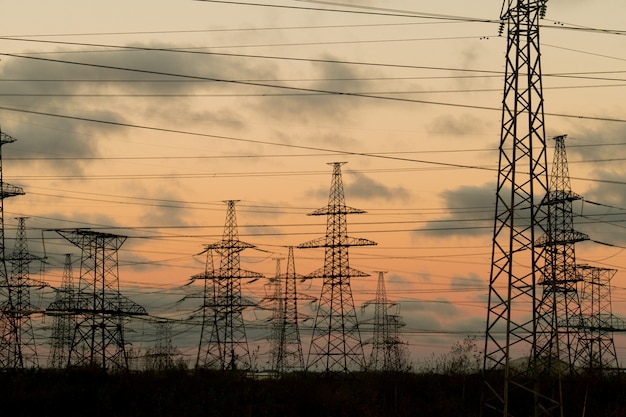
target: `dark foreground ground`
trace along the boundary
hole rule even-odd
[[[286,416],[340,417],[399,416],[479,416],[483,383],[480,375],[442,375],[409,373],[389,374],[364,373],[349,375],[293,375],[280,379],[252,378],[241,375],[206,372],[174,371],[108,374],[97,371],[81,370],[58,372],[41,370],[16,373],[0,373],[0,387],[3,405],[0,414],[13,417],[26,416],[76,416],[103,417],[130,416],[134,417],[235,416],[281,417]],[[562,382],[566,416],[626,416],[626,378],[619,376],[600,379],[585,377]],[[547,386],[557,386],[551,381],[546,381]]]

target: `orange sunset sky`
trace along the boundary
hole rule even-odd
[[[54,286],[60,283],[65,253],[79,252],[50,229],[84,227],[129,236],[119,253],[121,290],[155,316],[186,320],[200,304],[195,287],[184,286],[204,268],[203,245],[220,240],[226,215],[223,200],[236,200],[240,239],[258,247],[242,252],[242,268],[274,276],[277,258],[287,258],[287,248],[325,234],[325,218],[305,215],[327,203],[332,170],[327,163],[341,160],[347,205],[365,210],[367,214],[348,216],[349,235],[377,241],[377,246],[350,249],[351,266],[372,275],[351,282],[360,319],[360,305],[375,298],[377,271],[386,271],[388,297],[398,302],[412,359],[447,351],[454,342],[470,335],[481,339],[485,324],[501,115],[505,38],[497,36],[502,0],[417,2],[405,0],[273,1],[254,2],[218,1],[115,0],[107,2],[2,2],[3,22],[0,32],[0,127],[18,141],[3,147],[4,181],[23,187],[26,195],[5,200],[7,251],[12,248],[17,216],[26,216],[32,253],[48,257],[44,273],[32,264],[31,275]],[[584,198],[574,204],[576,229],[590,235],[592,241],[576,244],[577,262],[618,269],[613,282],[613,313],[626,318],[626,115],[623,97],[626,90],[626,33],[623,19],[626,8],[622,0],[550,0],[541,31],[547,137],[566,134],[572,189]],[[250,345],[266,355],[265,310],[247,310]],[[295,250],[296,271],[303,276],[323,265],[323,250]],[[198,326],[182,324],[174,330],[174,343],[192,358]],[[130,336],[137,348],[151,347],[155,331],[147,323]],[[243,286],[245,295],[260,302],[265,295],[264,280]],[[51,288],[34,293],[33,302],[43,307],[52,296]],[[321,282],[304,282],[299,290],[317,298]],[[626,338],[615,338],[620,363],[626,359]],[[301,313],[314,316],[312,305],[303,302]]]

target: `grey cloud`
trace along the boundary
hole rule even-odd
[[[394,188],[383,184],[373,179],[362,173],[350,172],[344,170],[342,177],[344,184],[344,192],[347,204],[351,207],[350,201],[354,200],[369,201],[375,200],[394,201],[405,201],[409,199],[411,195],[409,191],[405,188],[400,186]],[[330,182],[328,186],[315,189],[308,192],[308,197],[326,201],[328,197]]]
[[[626,245],[626,232],[624,228],[626,224],[626,196],[624,180],[624,174],[619,172],[595,171],[592,175],[597,178],[602,178],[605,182],[597,182],[590,189],[586,190],[581,201],[574,203],[574,230],[589,234],[590,239],[611,245]]]
[[[321,119],[335,121],[339,121],[349,119],[357,108],[359,101],[351,100],[349,106],[342,95],[327,94],[324,92],[359,92],[363,83],[353,79],[361,77],[361,73],[353,66],[337,63],[312,62],[311,67],[306,73],[308,79],[317,80],[305,85],[297,85],[312,92],[285,91],[286,94],[278,97],[268,97],[260,103],[257,109],[263,112],[264,117],[271,117],[277,119],[295,120],[305,123],[314,123]],[[339,59],[332,56],[322,56],[318,59],[331,61]],[[344,80],[343,85],[334,80]],[[353,80],[347,84],[348,80]]]
[[[435,134],[447,134],[462,135],[480,132],[484,131],[485,121],[469,114],[455,115],[447,112],[446,114],[440,115],[434,118],[429,125],[429,132]]]
[[[392,273],[387,276],[387,283],[393,286],[397,284],[401,285],[406,284],[413,284],[413,281],[412,281],[408,278],[398,274],[397,274]]]
[[[495,202],[495,194],[492,183],[481,186],[463,186],[453,190],[444,191],[441,195],[445,206],[451,213],[440,219],[428,222],[425,227],[418,230],[421,233],[426,233],[433,236],[439,237],[470,236],[482,236],[492,232],[493,224],[493,209],[491,208]]]
[[[459,276],[453,276],[450,283],[450,288],[454,290],[463,290],[470,291],[473,289],[486,287],[487,284],[485,280],[481,279],[476,273],[471,273],[463,277]]]
[[[353,180],[349,182],[346,188],[346,194],[351,197],[362,200],[368,200],[381,199],[387,201],[407,201],[410,196],[410,192],[406,189],[400,186],[393,188],[391,188],[381,183],[376,181],[362,173],[350,173]]]
[[[622,232],[626,221],[626,184],[626,172],[623,162],[626,158],[626,153],[622,145],[626,136],[626,127],[619,124],[605,124],[600,128],[589,128],[584,126],[574,130],[569,136],[565,144],[568,157],[569,167],[573,191],[580,195],[581,200],[573,202],[574,229],[588,234],[592,240],[597,240],[604,243],[622,245],[626,242],[626,233]],[[591,181],[580,181],[586,179],[591,179]]]
[[[398,300],[401,307],[403,317],[406,316],[410,316],[416,312],[428,312],[434,314],[438,317],[443,318],[449,318],[457,316],[459,312],[457,307],[453,303],[446,299],[440,297],[435,300],[424,301],[404,300]]]
[[[609,160],[626,157],[622,145],[626,136],[626,127],[622,124],[604,124],[600,127],[596,128],[585,125],[576,125],[568,133],[568,137],[565,143],[567,154],[574,157],[569,159],[587,161],[599,161],[592,163],[604,166],[609,166],[621,168],[621,164],[611,163]],[[575,176],[576,170],[580,169],[577,164],[571,164],[570,171],[571,175]],[[553,146],[553,142],[548,141],[548,146]],[[607,159],[607,161],[601,161]]]
[[[3,130],[20,140],[13,149],[22,156],[99,157],[99,140],[106,140],[106,136],[129,134],[118,123],[142,124],[142,118],[150,118],[149,125],[155,125],[154,119],[168,120],[170,124],[219,123],[238,129],[242,127],[244,118],[240,113],[224,108],[197,111],[188,98],[158,97],[162,95],[219,92],[237,85],[237,81],[267,78],[275,74],[275,65],[265,60],[258,64],[243,63],[240,58],[198,54],[170,53],[155,51],[109,51],[97,53],[57,53],[53,59],[87,63],[91,66],[12,58],[3,63],[1,75],[6,80],[24,79],[29,81],[8,81],[2,85],[7,96],[0,98],[0,106],[112,122],[108,124],[74,120],[70,118],[52,117],[3,110]],[[79,174],[85,162],[50,159],[45,161],[51,168]],[[228,81],[197,80],[142,73],[148,71],[212,78]],[[128,94],[147,96],[133,98],[130,105]],[[123,71],[124,67],[138,71]],[[242,86],[247,92],[251,87]],[[97,97],[104,93],[107,97]]]

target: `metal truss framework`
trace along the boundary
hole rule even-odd
[[[6,252],[4,210],[4,199],[24,194],[23,188],[4,183],[2,164],[2,150],[4,145],[15,142],[16,139],[0,131],[0,258],[0,369],[16,369],[23,368],[24,364],[20,343],[17,342],[21,339],[21,324],[15,314],[15,297],[6,262],[7,259]]]
[[[48,366],[55,369],[61,369],[66,368],[72,343],[73,331],[73,321],[70,312],[63,312],[57,313],[49,312],[48,314],[53,316],[51,351]],[[72,263],[72,254],[65,254],[65,261],[61,284],[56,290],[55,303],[61,303],[65,299],[73,299],[74,290],[74,283]]]
[[[307,370],[321,370],[327,372],[348,372],[365,369],[365,359],[350,284],[350,278],[367,276],[369,275],[350,267],[348,249],[352,246],[366,246],[377,245],[372,241],[361,238],[352,238],[347,235],[347,215],[364,213],[364,211],[346,206],[341,171],[342,162],[330,163],[333,169],[328,205],[308,214],[312,216],[327,216],[326,236],[299,245],[298,248],[325,248],[324,266],[308,275],[307,278],[321,278],[323,282],[313,330],[307,366]]]
[[[581,359],[582,354],[580,341],[584,338],[584,327],[570,325],[581,318],[581,308],[578,288],[580,281],[580,277],[576,270],[575,243],[589,239],[588,235],[574,230],[573,221],[572,202],[582,198],[571,190],[570,180],[565,147],[565,135],[555,137],[555,149],[548,193],[541,202],[548,210],[549,215],[546,234],[540,237],[537,244],[545,248],[544,257],[544,266],[539,283],[542,290],[537,316],[537,356],[543,359],[542,366],[553,371],[563,372],[565,366],[569,373],[574,373]]]
[[[241,281],[246,279],[253,281],[263,278],[262,274],[241,269],[240,264],[240,252],[256,246],[239,240],[235,206],[237,200],[228,200],[226,220],[222,240],[206,246],[206,250],[210,256],[213,250],[221,256],[219,270],[214,270],[212,260],[207,262],[207,268],[203,276],[199,277],[205,280],[205,292],[203,310],[203,323],[196,366],[222,370],[249,370],[252,366],[245,328],[243,312],[246,308],[256,306],[254,302],[243,297],[241,290]],[[209,317],[212,321],[212,327],[207,343],[205,333]]]
[[[125,322],[129,317],[148,315],[145,309],[122,295],[119,288],[118,251],[127,238],[123,236],[81,229],[57,230],[57,233],[82,250],[79,283],[77,290],[66,297],[50,304],[47,311],[54,314],[70,313],[73,321],[72,342],[67,360],[67,367],[99,367],[103,369],[128,369],[128,357],[126,352],[124,334]]]
[[[368,369],[375,371],[401,371],[403,364],[403,353],[401,347],[403,343],[400,337],[399,328],[404,325],[401,320],[399,314],[392,314],[391,309],[399,307],[396,303],[387,299],[385,286],[384,271],[378,271],[378,275],[377,288],[375,300],[364,303],[363,307],[373,304],[374,308],[372,350],[369,358]]]
[[[273,303],[271,323],[272,327],[270,351],[272,370],[278,376],[291,372],[304,371],[304,359],[299,328],[299,322],[303,317],[298,311],[298,300],[313,300],[313,298],[297,292],[297,281],[299,277],[296,273],[293,247],[288,247],[287,265],[285,274],[281,274],[280,259],[277,259],[277,266],[276,277],[271,281],[269,286],[271,294],[268,298]]]
[[[282,350],[281,337],[282,313],[284,309],[283,289],[281,283],[282,276],[281,269],[281,258],[273,258],[276,262],[276,273],[274,277],[269,278],[268,282],[265,286],[265,291],[266,295],[263,300],[271,302],[271,315],[270,320],[271,328],[268,340],[270,345],[270,353],[271,369],[274,374],[279,375],[278,369],[281,364]]]
[[[545,246],[536,244],[538,236],[547,234],[546,225],[549,217],[547,206],[541,204],[541,200],[548,192],[547,165],[539,36],[539,21],[545,12],[546,0],[507,0],[501,17],[507,26],[507,44],[501,133],[499,149],[499,161],[489,294],[483,366],[484,371],[483,404],[484,415],[508,415],[511,406],[512,392],[516,390],[517,406],[526,408],[526,415],[550,414],[561,407],[558,392],[540,392],[537,376],[538,366],[537,327],[551,326],[549,322],[538,326],[537,319],[546,317],[537,313],[544,310],[537,294],[537,285],[545,257]],[[523,366],[515,366],[511,363],[514,356],[528,358]]]
[[[597,372],[602,373],[619,371],[619,366],[613,336],[614,332],[626,332],[626,322],[612,314],[611,297],[611,281],[617,270],[585,265],[579,265],[577,269],[583,287],[581,295],[582,313],[582,324],[585,336],[582,340],[582,360],[581,367],[590,372]]]
[[[173,322],[169,320],[161,319],[153,321],[153,324],[157,330],[155,346],[146,352],[145,359],[145,369],[150,370],[161,371],[176,368],[176,358],[182,356],[180,352],[173,346],[172,339],[172,330]]]
[[[12,254],[6,258],[11,265],[8,290],[13,307],[7,312],[15,326],[11,334],[9,344],[12,348],[9,353],[8,360],[9,367],[18,369],[39,367],[36,345],[31,316],[42,312],[31,304],[31,289],[45,287],[44,283],[30,278],[29,268],[30,262],[43,260],[39,257],[29,253],[25,222],[26,218],[19,217],[15,243]]]

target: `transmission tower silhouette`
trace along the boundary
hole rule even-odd
[[[377,245],[372,241],[361,238],[352,238],[347,235],[347,214],[366,213],[362,210],[346,206],[341,170],[341,166],[346,162],[335,162],[328,164],[333,166],[332,182],[327,206],[321,208],[308,214],[312,216],[327,216],[326,236],[299,245],[298,248],[325,248],[324,266],[310,274],[305,278],[319,278],[323,280],[312,336],[307,365],[307,370],[321,370],[327,372],[349,372],[363,369],[366,365],[350,283],[352,277],[364,277],[369,275],[349,266],[349,247]]]
[[[2,152],[4,145],[15,142],[16,139],[3,132],[0,131],[0,258],[0,369],[14,369],[23,367],[23,363],[20,342],[21,324],[15,315],[15,296],[7,265],[4,212],[4,199],[24,194],[23,188],[5,183],[3,174],[2,163]]]
[[[548,209],[547,233],[540,237],[537,244],[544,247],[544,266],[539,282],[542,291],[537,314],[537,356],[543,359],[542,366],[555,372],[566,366],[570,373],[574,373],[577,363],[581,358],[580,342],[584,335],[584,328],[579,325],[581,314],[581,307],[578,288],[581,279],[576,269],[575,244],[589,239],[588,235],[574,230],[573,219],[572,202],[581,199],[579,195],[572,192],[570,182],[565,145],[566,134],[554,138],[555,142],[554,158],[549,183],[549,190],[541,203]]]
[[[8,290],[12,301],[12,308],[9,314],[14,326],[9,343],[11,350],[8,357],[9,367],[21,369],[28,367],[39,367],[35,337],[32,324],[31,316],[42,311],[31,304],[31,289],[44,287],[45,283],[30,278],[29,267],[30,263],[37,260],[42,261],[43,259],[30,253],[28,247],[25,220],[25,216],[18,219],[18,224],[14,248],[12,254],[6,258],[11,263],[11,272],[8,280],[9,284]]]
[[[378,271],[378,276],[377,287],[375,299],[364,303],[363,308],[373,304],[374,308],[372,347],[368,363],[368,369],[374,371],[400,371],[404,360],[402,348],[403,343],[400,336],[399,329],[403,324],[399,315],[391,312],[391,308],[397,308],[398,306],[395,302],[388,300],[385,287],[385,271]]]
[[[614,332],[626,332],[626,322],[612,314],[611,287],[611,280],[617,271],[612,269],[583,265],[579,265],[577,269],[582,281],[582,291],[581,298],[583,327],[585,331],[581,349],[582,353],[581,367],[590,373],[607,373],[620,371],[614,340]]]
[[[545,13],[546,0],[505,0],[501,20],[507,28],[507,44],[501,133],[499,149],[499,160],[489,293],[483,366],[484,371],[483,410],[485,414],[508,415],[513,404],[525,415],[537,415],[541,409],[547,415],[561,408],[559,392],[539,388],[538,370],[537,319],[546,308],[540,305],[537,288],[545,257],[545,246],[537,244],[539,236],[547,234],[546,226],[549,218],[548,207],[540,201],[549,191],[548,182],[539,32],[539,22]],[[544,329],[543,334],[553,334],[552,330]],[[521,363],[511,363],[515,355]]]
[[[172,320],[158,319],[152,321],[157,331],[155,344],[153,348],[148,350],[145,355],[145,369],[150,370],[161,371],[176,368],[176,358],[181,356],[180,352],[173,346],[172,339],[172,328],[173,324]]]
[[[220,255],[220,266],[218,270],[213,270],[211,257],[210,266],[208,261],[204,275],[205,285],[203,312],[211,312],[203,315],[202,329],[197,359],[195,367],[205,367],[222,370],[250,370],[252,366],[244,322],[243,312],[247,307],[257,306],[254,302],[243,297],[241,289],[242,280],[256,281],[264,276],[259,273],[240,269],[240,252],[256,246],[239,240],[235,206],[237,200],[228,200],[226,220],[222,240],[212,244],[206,245],[206,250],[209,254],[215,251]],[[204,343],[204,334],[210,317],[212,328],[209,336],[208,343]]]
[[[314,300],[310,296],[299,294],[297,290],[297,281],[299,277],[296,273],[293,247],[291,245],[288,249],[287,265],[285,274],[281,274],[280,259],[276,259],[277,263],[276,277],[270,282],[269,291],[271,295],[267,298],[273,302],[271,322],[272,328],[270,343],[271,368],[273,373],[280,376],[286,373],[304,371],[304,359],[299,328],[299,323],[303,317],[298,311],[298,302],[302,300]]]
[[[48,314],[53,316],[53,321],[51,342],[51,353],[49,358],[48,367],[56,369],[62,369],[66,367],[72,343],[73,331],[73,321],[69,312],[63,312],[57,313],[49,312]],[[69,252],[65,257],[64,269],[60,286],[56,290],[54,303],[62,303],[64,299],[70,300],[74,300],[74,283],[72,263],[72,256]]]
[[[217,317],[215,313],[215,308],[217,305],[217,284],[215,280],[215,272],[213,258],[213,251],[207,248],[206,253],[205,269],[203,273],[192,276],[190,283],[201,280],[203,285],[202,300],[202,304],[200,308],[201,320],[200,336],[195,364],[196,369],[202,366],[207,366],[208,355],[212,348],[215,350],[219,359],[219,350],[217,346],[213,346],[216,342],[212,343],[213,332],[217,327]]]
[[[81,250],[80,276],[77,290],[60,300],[51,303],[46,311],[54,313],[70,313],[72,318],[72,341],[67,361],[67,367],[99,367],[103,369],[128,369],[129,364],[124,336],[126,322],[129,317],[147,315],[146,309],[120,294],[119,279],[118,252],[127,237],[82,229],[56,230],[57,233]]]
[[[269,278],[268,282],[265,286],[265,291],[266,295],[263,300],[271,302],[271,318],[270,316],[271,330],[268,340],[270,344],[270,365],[272,374],[279,375],[279,369],[282,353],[282,345],[281,341],[282,335],[282,315],[284,308],[283,289],[281,283],[282,276],[281,269],[281,258],[273,258],[276,262],[276,272],[274,277]]]

